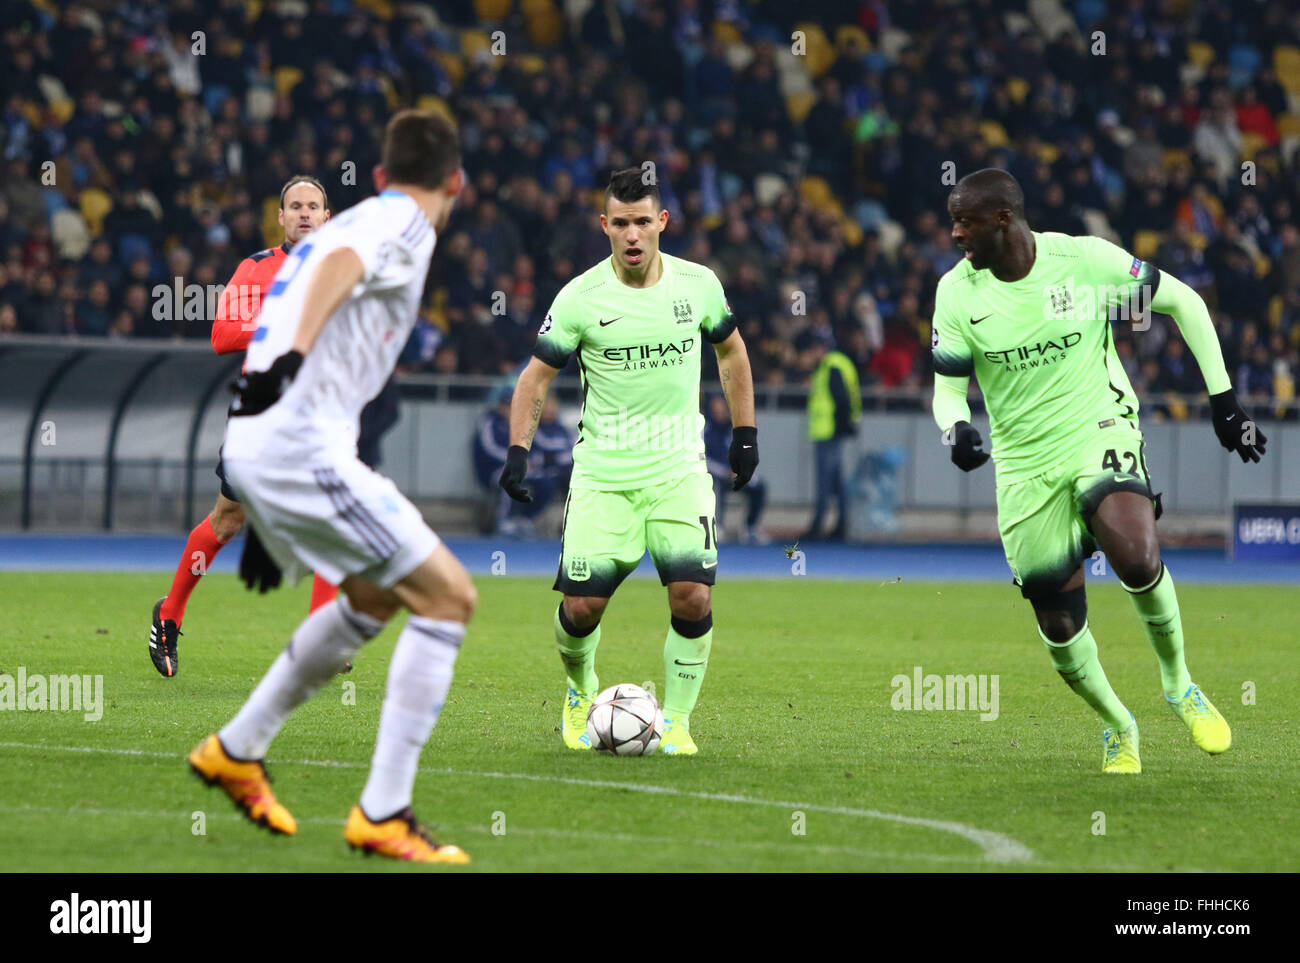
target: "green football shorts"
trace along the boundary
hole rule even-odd
[[[624,491],[571,489],[566,500],[560,566],[553,588],[568,595],[610,597],[623,579],[639,566],[647,547],[664,586],[676,580],[714,585],[718,560],[716,540],[715,500],[711,475],[702,472],[689,474],[651,487]]]
[[[1132,491],[1153,499],[1157,518],[1160,514],[1159,496],[1153,493],[1143,452],[1144,442],[1139,428],[1124,420],[1081,438],[1071,457],[1055,470],[997,487],[998,525],[1008,565],[1025,598],[1034,598],[1056,593],[1097,548],[1089,524],[1101,501],[1113,491]]]

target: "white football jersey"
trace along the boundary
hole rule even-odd
[[[310,279],[324,256],[341,246],[352,249],[364,264],[364,276],[329,319],[284,396],[260,415],[229,418],[223,450],[224,457],[300,463],[355,457],[360,412],[384,387],[415,323],[436,239],[433,226],[412,198],[402,192],[387,190],[334,217],[295,246],[264,295],[259,322],[247,352],[245,371],[263,371],[292,348]]]

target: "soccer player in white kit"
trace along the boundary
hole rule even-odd
[[[220,786],[252,821],[291,836],[297,823],[271,792],[262,758],[291,712],[319,689],[403,607],[411,612],[394,650],[369,779],[345,826],[344,837],[353,848],[417,862],[466,863],[462,849],[434,841],[417,823],[410,806],[418,759],[448,693],[455,660],[477,597],[468,573],[393,483],[360,462],[355,451],[359,412],[387,381],[414,325],[438,231],[445,226],[464,181],[457,133],[447,121],[432,113],[406,110],[391,118],[374,180],[381,193],[342,213],[295,248],[269,289],[232,407],[223,449],[226,471],[251,523],[240,571],[248,585],[265,591],[279,584],[282,570],[294,581],[312,571],[341,586],[338,598],[309,615],[236,716],[192,751],[188,761],[202,780]]]

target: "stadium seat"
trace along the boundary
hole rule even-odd
[[[551,8],[527,14],[527,28],[529,39],[537,47],[556,47],[564,40],[565,22],[563,16],[559,11]]]
[[[1258,151],[1267,147],[1267,140],[1263,135],[1250,131],[1242,133],[1242,141],[1240,151],[1241,158],[1245,160],[1253,160]]]
[[[812,92],[786,94],[785,101],[788,115],[793,122],[797,124],[802,123],[817,101],[817,95]]]
[[[838,49],[844,47],[849,40],[856,40],[860,53],[866,53],[872,50],[872,45],[867,32],[855,24],[845,24],[838,27],[835,32],[835,44]]]
[[[1163,150],[1162,161],[1163,166],[1166,171],[1171,171],[1179,167],[1192,167],[1191,155],[1186,151],[1181,149],[1172,148]]]
[[[434,51],[433,56],[443,69],[454,88],[459,88],[465,73],[465,65],[463,61],[457,54],[441,51]]]
[[[459,123],[443,98],[430,94],[423,94],[418,97],[416,104],[417,109],[425,111],[431,111],[439,114],[454,126]]]
[[[744,43],[744,39],[735,25],[727,21],[717,20],[713,24],[712,31],[713,37],[726,46],[730,46]]]
[[[1029,82],[1019,77],[1013,76],[1007,78],[1006,85],[1007,91],[1013,102],[1019,105],[1024,103],[1030,88]]]
[[[1274,69],[1280,83],[1292,96],[1300,96],[1300,48],[1289,45],[1279,45],[1274,48],[1273,61]]]
[[[58,119],[61,124],[66,124],[74,114],[76,109],[75,102],[69,98],[62,98],[49,104],[49,111]]]
[[[800,196],[814,208],[823,209],[827,203],[834,200],[832,191],[828,183],[821,177],[810,175],[803,178],[799,183]]]
[[[481,22],[496,23],[503,20],[509,15],[513,0],[474,0],[474,11],[477,20]]]
[[[282,236],[282,229],[278,223],[278,214],[280,201],[278,196],[271,196],[264,199],[262,203],[262,215],[260,227],[265,245],[269,248],[279,243]]]
[[[76,261],[85,256],[90,246],[90,233],[83,217],[75,210],[66,207],[55,212],[51,218],[52,238],[59,258]]]
[[[369,11],[381,19],[387,21],[392,20],[394,13],[393,4],[388,0],[355,0],[356,5],[361,8]]]
[[[1261,64],[1262,58],[1258,49],[1249,44],[1234,44],[1230,49],[1228,59],[1230,69],[1229,84],[1232,88],[1237,89],[1250,83]]]
[[[1210,44],[1203,41],[1190,41],[1187,45],[1188,59],[1198,68],[1203,71],[1215,58],[1214,48]]]
[[[92,237],[99,237],[102,233],[102,223],[104,218],[113,208],[112,198],[105,192],[97,188],[89,188],[81,192],[79,202],[80,210]]]
[[[275,87],[277,95],[288,95],[303,78],[303,73],[300,69],[290,66],[283,66],[275,68]]]
[[[991,120],[980,121],[979,127],[982,137],[989,148],[995,148],[1005,146],[1010,142],[1004,127],[999,122]]]
[[[1163,232],[1152,230],[1139,230],[1135,232],[1133,243],[1133,252],[1134,256],[1144,261],[1153,260],[1160,245],[1164,239]]]
[[[832,65],[836,58],[835,51],[825,33],[818,24],[811,22],[796,23],[794,30],[804,34],[806,70],[814,78],[820,78]]]
[[[1283,137],[1300,136],[1300,114],[1292,113],[1284,113],[1277,118],[1277,123],[1279,134]]]
[[[487,31],[467,29],[462,32],[460,38],[460,52],[467,57],[472,57],[479,51],[490,51],[492,40]]]

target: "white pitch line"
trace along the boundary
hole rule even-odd
[[[915,860],[946,863],[962,863],[983,862],[985,857],[875,850],[825,844],[744,840],[696,839],[691,840],[691,846],[720,849],[742,848],[852,856],[875,859]],[[194,813],[181,811],[116,809],[97,807],[66,807],[0,804],[0,813],[15,814],[32,813],[71,816],[96,816],[191,820]],[[621,842],[651,845],[681,843],[680,837],[581,830],[567,830],[555,827],[512,827],[502,835]],[[496,835],[490,827],[479,825],[460,825],[439,821],[436,825],[440,837],[446,832]],[[307,817],[296,819],[299,825],[315,825],[342,828],[345,822],[342,818]],[[207,820],[245,822],[245,816],[235,812],[204,812]]]
[[[422,767],[417,771],[432,774],[446,774],[477,778],[511,779],[565,784],[591,788],[620,790],[738,804],[764,806],[880,820],[932,829],[953,834],[979,845],[986,860],[997,863],[1022,863],[1034,860],[1034,853],[1022,844],[1000,833],[968,826],[960,823],[850,807],[764,799],[740,795],[684,790],[666,786],[535,774]],[[133,749],[60,746],[0,741],[0,748],[7,748],[112,754],[171,759],[182,758],[173,753]],[[355,769],[369,769],[368,764],[327,760],[292,760],[267,758],[271,763]]]

